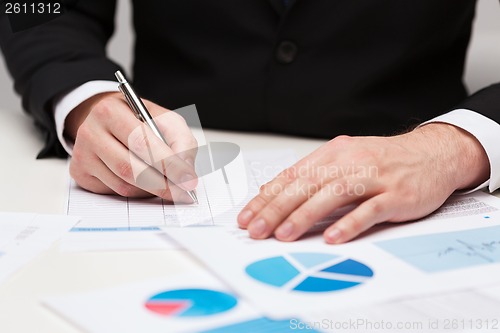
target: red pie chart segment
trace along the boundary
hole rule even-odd
[[[167,316],[174,316],[178,315],[190,307],[191,307],[192,303],[188,301],[153,301],[149,300],[145,305],[147,309],[156,313]]]
[[[199,317],[215,315],[228,311],[236,306],[238,302],[234,296],[228,293],[216,290],[202,289],[175,289],[158,293],[147,299],[144,304],[145,308],[154,313],[167,317],[187,318],[190,317]]]

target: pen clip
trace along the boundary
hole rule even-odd
[[[128,105],[133,112],[137,119],[143,122],[145,121],[142,116],[141,114],[136,108],[130,97],[125,89],[123,89],[123,87],[120,83],[119,88],[120,90],[123,94],[124,95]]]

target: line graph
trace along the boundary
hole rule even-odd
[[[458,231],[423,235],[383,241],[375,243],[379,247],[415,267],[423,271],[430,273],[470,267],[480,265],[500,263],[500,226],[488,227]]]
[[[491,255],[498,251],[500,246],[500,240],[498,241],[481,242],[480,244],[474,244],[460,239],[456,239],[457,245],[449,247],[442,251],[438,253],[438,257],[443,257],[448,255],[459,254],[465,256],[481,258],[486,262],[490,262],[491,263],[495,262],[495,257]]]

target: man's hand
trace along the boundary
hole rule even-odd
[[[391,137],[354,137],[340,136],[330,141],[311,154],[281,173],[272,181],[261,187],[260,194],[247,204],[238,217],[239,227],[247,229],[252,238],[263,239],[273,235],[281,241],[295,241],[318,221],[339,208],[352,204],[358,206],[324,231],[324,239],[329,243],[342,243],[350,240],[377,223],[386,222],[401,222],[420,218],[436,210],[455,190],[475,187],[485,181],[489,174],[489,161],[481,145],[472,135],[454,126],[441,123],[431,123],[403,135]]]
[[[80,186],[95,193],[108,194],[114,193],[127,197],[142,197],[154,195],[174,202],[192,202],[186,191],[195,189],[197,182],[194,165],[197,143],[184,119],[176,113],[163,108],[151,102],[144,100],[145,104],[170,146],[165,145],[150,129],[136,118],[120,93],[103,93],[95,96],[87,100],[74,109],[66,119],[64,134],[75,141],[70,167],[70,174]]]

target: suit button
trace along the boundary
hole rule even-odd
[[[288,41],[283,41],[281,42],[280,42],[276,50],[275,55],[277,61],[284,64],[288,64],[292,62],[293,62],[296,57],[298,52],[298,48],[296,44],[292,42]]]

